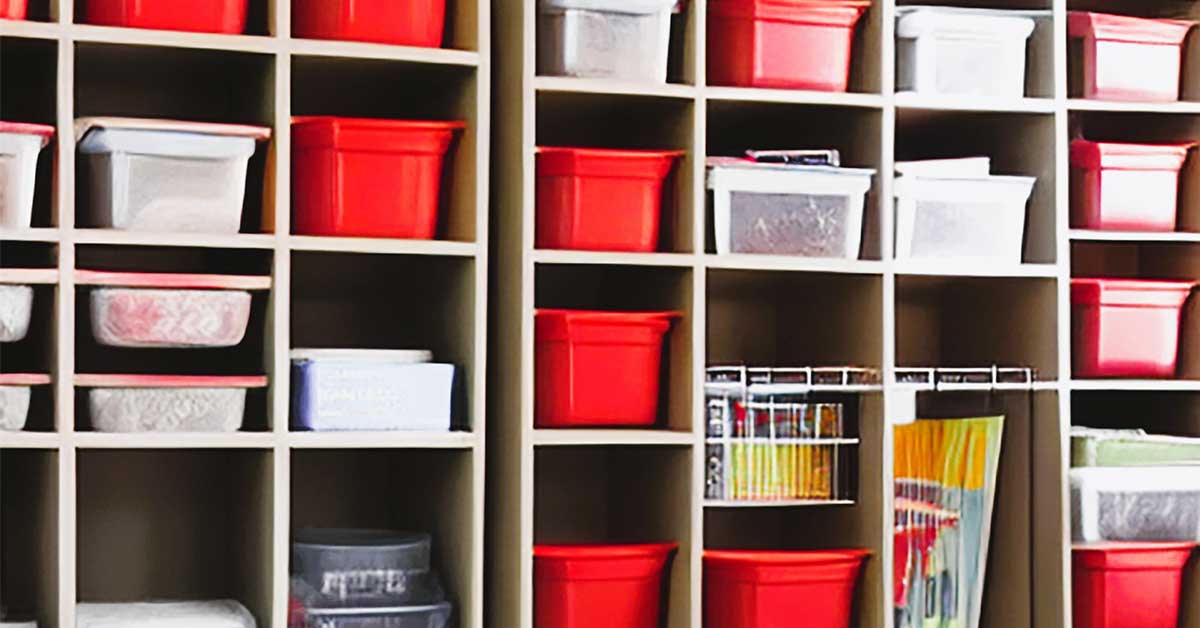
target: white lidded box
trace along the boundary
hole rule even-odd
[[[251,291],[268,290],[272,284],[269,276],[258,276],[110,272],[81,270],[76,272],[76,284],[94,286],[90,294],[90,317],[93,336],[101,345],[122,347],[197,348],[230,347],[240,343],[246,331],[251,311]]]
[[[238,430],[243,424],[247,389],[266,387],[266,376],[223,376],[80,374],[75,376],[75,387],[88,389],[88,404],[92,428],[99,432],[135,433],[148,432],[230,432]]]
[[[4,268],[0,271],[0,343],[16,342],[25,338],[30,327],[35,295],[33,284],[53,284],[57,282],[58,272],[54,269],[28,269]]]
[[[841,168],[828,166],[799,166],[756,162],[737,158],[708,158],[707,188],[711,190],[717,254],[765,254],[858,259],[861,244],[864,202],[875,171],[870,169]]]
[[[537,70],[540,75],[603,78],[663,83],[667,78],[672,11],[677,0],[538,0]]]
[[[32,211],[38,158],[43,148],[48,144],[54,133],[54,127],[45,125],[7,122],[0,121],[0,229],[28,229],[32,223]]]
[[[256,142],[268,139],[271,131],[266,127],[122,118],[83,118],[75,122],[81,161],[87,173],[86,226],[127,230],[184,233],[236,233],[240,229],[246,189],[247,164],[255,149]]]
[[[1200,471],[1190,466],[1147,466],[1143,467],[1093,467],[1074,468],[1069,471],[1073,537],[1074,542],[1125,541],[1200,541]]]
[[[33,386],[48,385],[51,381],[50,375],[42,374],[5,373],[0,375],[0,431],[21,431],[25,426],[27,421]]]
[[[114,603],[81,603],[76,606],[76,628],[256,628],[255,619],[245,607],[233,600],[209,601]]]
[[[923,6],[897,7],[897,90],[928,94],[1022,98],[1025,94],[1026,54],[1027,42],[1037,24],[1027,13],[997,10]]]
[[[451,427],[455,368],[454,364],[434,363],[429,351],[370,350],[366,349],[296,349],[291,352],[292,370],[292,425],[295,429],[320,431],[397,430],[449,431]]]

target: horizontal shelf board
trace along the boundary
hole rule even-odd
[[[685,446],[695,444],[698,439],[693,433],[665,430],[643,429],[534,429],[533,434],[533,444],[543,446],[602,445],[678,445]]]
[[[702,92],[707,99],[740,102],[762,102],[825,105],[870,108],[883,108],[884,98],[878,94],[864,93],[750,88],[710,86],[703,88]]]
[[[777,437],[761,436],[713,437],[705,437],[705,444],[747,444],[762,445],[766,444],[775,445],[824,446],[834,445],[845,446],[859,445],[860,440],[856,438],[812,437]]]
[[[705,508],[719,508],[723,509],[732,508],[783,508],[806,507],[847,506],[855,505],[855,500],[805,500],[801,499],[791,500],[771,500],[751,501],[706,499],[702,502]]]
[[[54,432],[32,432],[28,431],[8,432],[0,431],[0,449],[10,448],[15,449],[57,449],[61,442],[60,435]]]
[[[462,257],[471,257],[476,255],[480,247],[473,242],[438,240],[420,240],[373,238],[356,238],[309,236],[290,236],[287,240],[291,249],[302,251],[425,255]]]
[[[278,40],[272,37],[251,35],[237,35],[114,27],[83,24],[73,24],[65,27],[66,35],[79,42],[176,47],[267,54],[275,53]]]
[[[363,431],[361,432],[290,432],[286,439],[290,447],[301,449],[399,449],[403,448],[422,449],[470,449],[478,446],[479,438],[477,434],[470,432]]]
[[[18,241],[41,242],[57,242],[60,238],[61,231],[57,228],[33,228],[21,230],[8,230],[0,229],[0,241]]]
[[[61,25],[51,22],[44,22],[24,20],[8,20],[0,19],[0,36],[45,39],[56,39],[60,37],[62,30]]]
[[[76,432],[70,438],[77,448],[94,449],[264,449],[272,448],[276,443],[275,434],[268,432],[194,433],[118,433]]]
[[[1200,102],[1192,101],[1166,102],[1159,103],[1151,102],[1131,102],[1092,100],[1078,98],[1068,99],[1067,105],[1068,109],[1076,111],[1138,112],[1157,113],[1200,114]]]
[[[1003,383],[994,385],[969,383],[940,383],[936,387],[925,384],[891,383],[885,386],[888,390],[895,391],[939,392],[984,391],[1053,391],[1061,388],[1058,381],[1038,381],[1022,384],[1011,383],[1007,384]]]
[[[585,78],[542,76],[536,76],[533,81],[535,90],[542,92],[552,92],[635,96],[642,97],[680,99],[693,99],[697,94],[697,89],[690,85],[667,83],[640,82]]]
[[[1071,240],[1084,241],[1140,242],[1159,242],[1200,243],[1200,233],[1182,232],[1137,232],[1073,229],[1069,232]]]
[[[128,231],[105,229],[76,229],[70,233],[70,239],[79,244],[102,244],[148,246],[165,246],[242,249],[273,249],[278,239],[274,234],[210,234],[164,233]]]
[[[735,254],[724,255],[706,254],[703,259],[705,267],[715,269],[784,271],[859,274],[882,274],[885,268],[883,262],[874,260],[854,260],[835,258],[813,258],[794,256]]]
[[[643,253],[555,250],[534,250],[533,255],[533,262],[543,264],[580,265],[611,265],[644,266],[692,267],[698,259],[695,255],[684,253]]]
[[[401,46],[373,43],[327,40],[299,39],[289,39],[286,48],[294,55],[336,57],[403,61],[419,63],[466,66],[470,67],[478,66],[480,57],[479,52],[453,49]]]
[[[58,283],[59,277],[59,271],[54,268],[0,268],[0,283],[41,284],[54,284]]]
[[[902,108],[941,111],[1013,112],[1020,113],[1053,113],[1056,108],[1055,100],[1048,98],[1026,98],[1012,99],[939,95],[931,96],[913,93],[896,93],[895,98],[896,107]]]
[[[1200,392],[1200,380],[1166,380],[1144,379],[1075,379],[1070,382],[1072,390],[1119,391],[1196,391]]]
[[[1017,265],[970,264],[957,261],[908,261],[895,261],[895,272],[900,275],[963,277],[1019,277],[1052,278],[1058,276],[1059,270],[1057,264],[1033,264],[1029,263]]]

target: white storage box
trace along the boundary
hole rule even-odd
[[[450,431],[455,368],[452,364],[431,363],[431,353],[424,351],[298,349],[292,351],[292,424],[295,429],[322,431],[353,430],[411,430]]]
[[[537,55],[539,75],[605,78],[662,83],[666,81],[670,40],[671,12],[677,0],[539,0]]]
[[[96,431],[125,433],[144,432],[230,432],[238,430],[243,422],[247,389],[266,387],[267,378],[262,376],[195,376],[82,374],[75,376],[75,386],[88,389],[88,402],[92,428]]]
[[[54,269],[26,269],[4,268],[0,270],[0,343],[15,342],[25,339],[30,326],[35,293],[32,284],[52,284],[57,282],[58,272]]]
[[[79,148],[88,173],[87,226],[140,231],[203,233],[236,233],[240,230],[246,187],[247,162],[255,151],[255,142],[269,138],[270,129],[264,127],[114,118],[84,118],[75,122]]]
[[[862,235],[863,207],[875,170],[812,166],[797,166],[761,163],[735,158],[709,158],[707,186],[711,191],[717,254],[746,253],[858,259]]]
[[[1013,11],[943,7],[910,6],[897,8],[897,90],[928,94],[1022,98],[1025,94],[1026,51],[1027,42],[1036,25],[1034,19]]]
[[[32,222],[32,211],[38,158],[41,151],[53,136],[54,130],[53,126],[6,122],[0,122],[0,229],[30,229]]]
[[[1071,469],[1069,474],[1072,508],[1073,541],[1078,542],[1121,541],[1200,541],[1200,474],[1195,467],[1164,466],[1160,467],[1092,467]]]
[[[217,601],[187,602],[109,603],[81,603],[76,606],[76,628],[256,628],[255,619],[243,605],[231,599]]]
[[[33,386],[50,384],[51,379],[49,375],[41,374],[20,374],[6,373],[0,375],[0,431],[20,431],[24,429],[27,421],[32,391]]]

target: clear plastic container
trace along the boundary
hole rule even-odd
[[[1121,541],[1200,541],[1200,474],[1194,466],[1149,466],[1145,467],[1092,467],[1071,469],[1069,473],[1073,539],[1078,542]]]
[[[875,170],[811,166],[799,166],[759,163],[742,159],[710,158],[707,186],[711,189],[717,254],[746,253],[858,259],[860,250],[865,197]]]
[[[40,152],[48,143],[54,132],[53,126],[5,122],[0,122],[0,228],[11,229],[26,229],[31,226],[37,164]]]
[[[910,6],[897,8],[897,90],[926,94],[959,95],[1020,98],[1025,95],[1026,43],[1035,28],[1035,20],[1025,14],[1004,10],[972,9],[945,7]]]
[[[0,343],[21,341],[27,335],[31,320],[34,292],[32,286],[19,284],[0,284]]]
[[[18,374],[6,373],[0,375],[0,431],[20,431],[24,428],[27,421],[32,392],[32,386],[49,384],[51,379],[48,375],[40,374]]]
[[[82,164],[87,172],[87,226],[126,230],[187,233],[237,233],[241,227],[248,159],[255,153],[255,142],[269,138],[270,129],[263,127],[113,118],[84,118],[76,122]]]
[[[383,608],[335,609],[308,609],[305,628],[445,628],[450,625],[453,608],[450,603],[445,602],[437,604],[418,606]]]
[[[539,0],[537,55],[539,75],[603,78],[662,83],[666,81],[671,30],[671,12],[677,0]]]
[[[231,432],[240,429],[244,418],[247,389],[265,387],[268,380],[263,376],[226,376],[114,375],[84,374],[75,376],[75,386],[88,389],[88,404],[92,427],[95,431],[127,433],[144,432]]]
[[[244,606],[233,600],[211,601],[118,603],[81,603],[76,606],[76,628],[256,628],[255,619]]]
[[[292,545],[291,570],[297,580],[309,587],[312,596],[298,596],[310,605],[323,606],[394,606],[441,601],[444,597],[436,578],[430,572],[431,538],[429,534],[387,530],[303,528],[295,532]]]

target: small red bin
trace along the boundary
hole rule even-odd
[[[84,4],[84,21],[90,24],[150,29],[236,34],[245,32],[247,20],[247,0],[81,0]]]
[[[1179,173],[1193,144],[1185,143],[1158,145],[1131,144],[1075,140],[1071,142],[1072,186],[1072,227],[1106,230],[1174,231],[1176,224]]]
[[[651,426],[657,421],[660,371],[664,336],[679,313],[671,312],[632,313],[542,309],[536,312],[535,331],[536,426],[550,428],[612,426]]]
[[[1071,281],[1071,297],[1073,313],[1073,369],[1075,377],[1140,377],[1169,378],[1175,374],[1179,340],[1181,310],[1195,282],[1114,279],[1078,278]]]
[[[706,551],[704,557],[704,619],[706,628],[753,628],[802,624],[806,628],[849,628],[854,591],[862,565],[871,552],[864,550],[827,550],[823,551]]]
[[[652,252],[658,247],[664,182],[674,163],[683,153],[679,151],[618,150],[585,148],[540,147],[537,156],[537,214],[536,247],[548,249],[599,250],[640,252]]]
[[[1109,543],[1077,546],[1073,548],[1073,610],[1074,628],[1177,628],[1179,617],[1182,572],[1196,544],[1192,543]]]
[[[24,20],[27,16],[27,8],[28,4],[27,0],[0,0],[0,19]]]
[[[446,13],[446,0],[292,0],[292,24],[294,37],[321,39],[346,40],[424,47],[438,47],[442,45]]]
[[[677,545],[672,543],[633,545],[595,545],[573,546],[543,545],[534,547],[535,628],[652,628],[660,625],[662,604],[661,596],[666,566]]]
[[[1157,19],[1077,11],[1071,11],[1067,19],[1070,38],[1082,40],[1082,58],[1072,78],[1084,98],[1120,101],[1169,102],[1179,100],[1183,47],[1184,41],[1195,22],[1183,20]]]
[[[464,128],[463,122],[413,121],[318,117],[300,117],[293,120],[292,152],[293,156],[293,234],[311,235],[431,239],[436,235],[444,158],[457,131]]]
[[[708,19],[708,82],[713,85],[843,92],[847,90],[855,26],[871,2],[857,0],[710,0]]]

